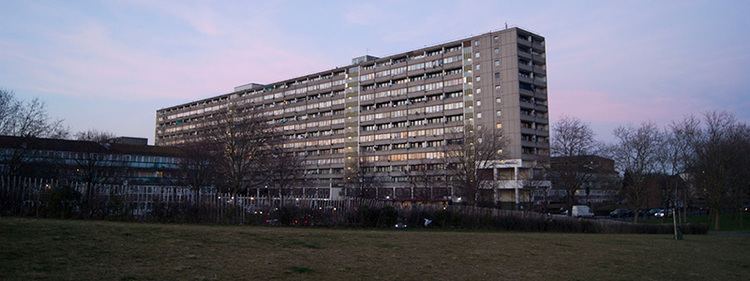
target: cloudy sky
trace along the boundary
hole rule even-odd
[[[23,99],[38,97],[46,101],[52,115],[64,119],[73,131],[95,128],[123,135],[153,138],[155,109],[228,92],[235,86],[251,82],[268,83],[349,64],[351,58],[367,53],[377,56],[388,55],[503,28],[506,24],[521,27],[546,37],[550,110],[552,121],[563,115],[575,116],[590,122],[601,139],[611,139],[611,129],[618,125],[651,120],[661,125],[689,114],[715,109],[735,112],[741,120],[750,120],[750,1],[446,1],[194,1],[7,1],[0,1],[0,88],[12,90]]]

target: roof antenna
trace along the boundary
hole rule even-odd
[[[505,29],[508,29],[508,25],[506,21],[505,24]]]

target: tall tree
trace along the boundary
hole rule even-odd
[[[216,160],[217,144],[204,140],[193,140],[183,144],[178,147],[180,156],[178,166],[180,174],[180,183],[190,188],[194,195],[194,203],[201,204],[201,192],[203,188],[214,185],[215,175],[214,165]]]
[[[48,115],[45,104],[38,99],[34,99],[25,102],[18,99],[12,91],[0,89],[0,135],[20,137],[23,144],[8,151],[9,155],[6,158],[5,164],[6,168],[3,172],[8,175],[18,176],[21,175],[27,175],[28,168],[35,152],[30,147],[36,138],[64,138],[68,136],[68,130],[63,125],[61,120],[52,119]]]
[[[628,176],[627,181],[623,180],[623,186],[621,191],[629,206],[634,212],[634,222],[638,221],[638,213],[644,206],[648,190],[647,177],[658,170],[660,151],[663,141],[662,133],[656,125],[650,122],[643,122],[638,127],[630,126],[623,126],[619,127],[614,130],[614,135],[617,141],[611,149],[612,156],[620,170]]]
[[[271,140],[270,150],[266,151],[267,155],[264,157],[267,159],[265,167],[264,167],[267,185],[278,191],[278,193],[281,204],[284,204],[284,197],[292,194],[294,188],[299,188],[304,181],[304,158],[294,152],[284,148],[282,140]]]
[[[6,135],[33,138],[37,137],[50,138],[64,138],[68,136],[68,130],[63,125],[63,120],[50,118],[47,112],[46,105],[40,100],[36,98],[25,102],[17,99],[14,93],[11,91],[0,89],[0,135]]]
[[[460,143],[450,143],[445,146],[445,166],[448,182],[467,204],[478,205],[480,198],[480,189],[489,181],[481,175],[487,175],[482,171],[487,171],[489,166],[493,161],[502,160],[506,143],[501,130],[481,130],[464,132],[464,141]]]
[[[218,186],[221,191],[231,193],[236,199],[236,195],[246,192],[251,188],[258,188],[266,184],[267,177],[263,174],[268,154],[266,153],[271,147],[270,141],[276,133],[269,124],[267,119],[262,116],[240,112],[238,109],[230,107],[221,114],[217,114],[214,121],[215,125],[209,133],[208,141],[217,144],[217,152],[215,164]]]
[[[593,152],[596,145],[593,131],[590,126],[590,125],[575,117],[564,116],[553,125],[552,132],[552,137],[550,147],[552,156],[572,156],[587,155]]]
[[[667,185],[662,187],[664,197],[669,199],[669,205],[673,205],[675,212],[674,220],[676,225],[678,216],[677,213],[678,207],[683,206],[683,217],[686,213],[689,189],[680,187],[681,180],[676,180],[687,172],[690,162],[695,156],[695,146],[701,135],[700,120],[693,116],[689,116],[681,120],[673,122],[663,131],[664,140],[661,151],[660,168],[661,172],[669,176],[669,180],[663,182]]]
[[[557,186],[555,188],[563,191],[569,216],[572,215],[572,206],[578,203],[576,199],[577,194],[585,185],[591,181],[595,172],[599,168],[595,161],[589,161],[588,157],[594,150],[596,142],[593,131],[588,124],[577,118],[566,116],[554,124],[552,129],[551,152],[556,158],[551,161],[551,176]]]
[[[750,130],[747,125],[738,122],[734,115],[726,112],[719,112],[715,111],[704,113],[704,128],[700,139],[695,146],[695,158],[691,165],[691,174],[697,189],[701,191],[709,206],[715,230],[720,230],[720,216],[722,209],[732,206],[732,202],[740,206],[742,199],[738,199],[746,196],[749,187],[747,178],[748,150],[748,143],[750,143]]]

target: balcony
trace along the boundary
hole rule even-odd
[[[519,49],[518,51],[518,55],[521,59],[522,58],[529,60],[532,60],[532,56],[531,53],[525,52]]]
[[[547,187],[551,185],[551,181],[541,180],[520,180],[485,180],[480,184],[480,188],[485,189],[495,189],[493,188],[502,189],[512,189],[519,188],[519,189],[535,187]]]
[[[534,72],[534,68],[530,65],[519,62],[518,65],[518,66],[520,70],[524,70],[530,72]]]
[[[546,66],[543,66],[535,65],[532,67],[532,71],[536,73],[546,75]]]
[[[528,38],[517,37],[517,39],[518,45],[528,47],[532,47],[532,42],[527,39]]]
[[[539,50],[543,50],[545,49],[545,45],[544,41],[535,41],[531,43],[532,48]]]
[[[546,87],[547,85],[547,79],[545,78],[535,78],[533,79],[533,83],[535,86],[542,87]]]
[[[519,81],[524,82],[531,84],[535,83],[534,82],[534,81],[531,77],[527,76],[524,75],[519,73]]]
[[[520,100],[519,103],[520,107],[523,108],[530,109],[534,109],[534,103],[530,102],[531,101],[526,101]]]

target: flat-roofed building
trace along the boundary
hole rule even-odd
[[[495,201],[509,202],[528,201],[531,174],[538,165],[548,165],[549,145],[545,44],[543,37],[518,28],[511,28],[380,58],[368,55],[353,59],[350,65],[265,85],[252,83],[237,87],[231,92],[214,97],[161,109],[156,112],[155,145],[178,145],[205,134],[214,115],[228,108],[241,108],[268,118],[273,125],[283,129],[286,141],[284,146],[305,155],[305,172],[309,177],[307,192],[326,193],[332,198],[338,196],[354,172],[378,175],[379,182],[376,197],[403,200],[440,200],[455,195],[455,189],[446,183],[445,166],[439,165],[438,160],[446,157],[445,145],[482,140],[466,140],[467,132],[484,131],[502,132],[504,142],[503,157],[483,164],[495,182],[484,187],[494,192]],[[437,184],[415,185],[411,179],[416,170],[428,170]]]

